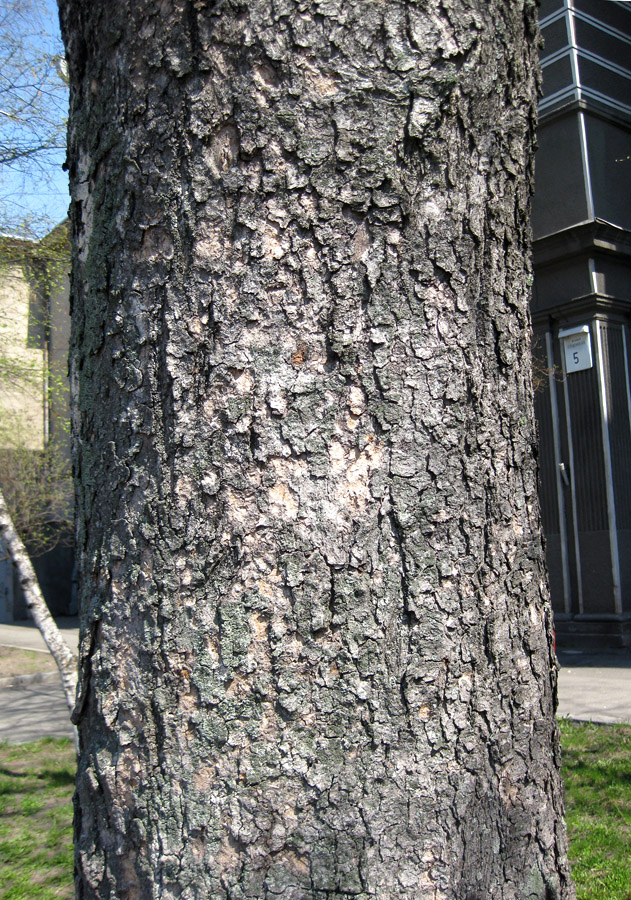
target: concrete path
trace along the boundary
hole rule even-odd
[[[19,743],[35,740],[42,737],[73,737],[68,710],[63,693],[59,676],[56,672],[37,675],[24,676],[14,680],[4,679],[0,687],[0,741]],[[45,653],[49,652],[37,628],[31,620],[8,625],[0,623],[0,645]],[[56,622],[70,648],[76,653],[78,643],[78,618],[58,618]]]
[[[631,652],[613,651],[606,654],[593,654],[559,651],[559,716],[580,720],[607,723],[631,723]],[[7,683],[0,685],[0,740],[18,743],[46,736],[72,736],[67,710],[58,676],[55,672],[42,676],[25,676],[11,687]],[[0,625],[0,645],[48,652],[36,628],[30,622],[11,625]],[[59,619],[58,623],[69,645],[75,651],[78,641],[78,623],[76,619]]]
[[[74,737],[68,711],[58,675],[55,680],[47,679],[38,683],[33,683],[12,688],[0,688],[0,741],[19,743],[36,740],[43,737]]]
[[[631,723],[631,652],[614,650],[607,653],[593,654],[560,650],[558,655],[561,668],[559,674],[559,702],[558,715],[582,721],[592,721],[602,723]]]
[[[4,646],[43,652],[49,652],[39,630],[31,620],[7,624],[0,624],[0,645]],[[58,617],[55,621],[70,649],[76,653],[78,645],[79,633],[79,622],[77,617]]]

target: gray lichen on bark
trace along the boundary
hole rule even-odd
[[[72,85],[69,149],[74,246],[72,359],[82,595],[81,757],[77,791],[77,896],[84,898],[361,898],[451,900],[571,898],[554,712],[556,674],[537,504],[528,338],[529,204],[537,79],[536,9],[530,0],[388,0],[229,0],[217,4],[179,0],[94,3],[60,0]]]

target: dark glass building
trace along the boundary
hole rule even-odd
[[[631,3],[614,0],[541,0],[540,19],[545,45],[542,55],[543,84],[536,164],[536,186],[532,216],[535,277],[532,311],[536,345],[538,389],[536,403],[540,432],[541,496],[558,643],[581,640],[612,646],[631,644],[631,222]]]

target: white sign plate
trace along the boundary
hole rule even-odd
[[[593,361],[589,326],[586,325],[579,328],[568,329],[566,332],[560,331],[559,336],[563,343],[565,362],[565,369],[567,374],[578,372],[593,367]]]

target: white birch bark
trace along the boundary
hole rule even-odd
[[[0,537],[16,567],[28,610],[39,630],[58,667],[67,705],[71,714],[74,707],[76,687],[76,659],[64,640],[49,611],[39,585],[33,566],[26,549],[14,526],[1,491],[0,492]]]

